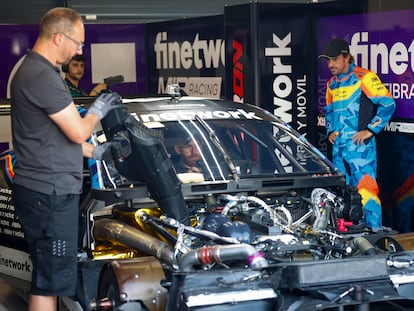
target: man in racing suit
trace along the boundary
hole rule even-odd
[[[357,187],[359,182],[364,175],[370,175],[375,181],[377,174],[377,156],[375,135],[382,131],[394,112],[396,105],[389,92],[376,74],[370,70],[364,69],[355,65],[347,43],[344,39],[335,38],[327,45],[325,53],[318,57],[326,59],[329,69],[333,75],[327,83],[326,98],[326,123],[328,140],[333,144],[332,158],[334,163],[339,170],[346,174],[346,184]]]

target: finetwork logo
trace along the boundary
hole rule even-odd
[[[168,41],[168,32],[160,32],[156,34],[154,48],[156,66],[156,70],[177,70],[177,76],[163,76],[161,71],[158,80],[158,93],[166,93],[166,88],[168,84],[179,84],[184,91],[189,95],[216,98],[221,98],[222,77],[215,77],[201,76],[200,72],[196,76],[186,76],[184,71],[189,70],[194,74],[194,70],[200,71],[206,69],[216,69],[225,66],[225,41],[222,39],[201,39],[199,33],[195,34],[193,41]]]
[[[273,113],[287,123],[292,123],[292,101],[288,99],[293,90],[293,84],[291,76],[292,72],[292,66],[283,62],[283,60],[292,56],[291,46],[290,48],[291,40],[291,33],[289,33],[283,38],[279,38],[277,34],[273,33],[273,40],[274,46],[265,48],[265,57],[273,57],[273,64],[272,71],[274,75],[273,84],[273,93],[274,95],[273,99],[274,111]]]
[[[14,270],[17,270],[26,272],[31,273],[31,269],[32,267],[31,262],[25,261],[24,262],[16,261],[10,258],[4,258],[0,253],[0,265]]]
[[[273,114],[285,122],[291,124],[298,131],[302,134],[306,135],[307,131],[307,112],[308,90],[308,79],[306,73],[300,76],[300,72],[295,72],[291,64],[295,62],[292,61],[293,58],[291,45],[292,43],[292,34],[291,32],[282,38],[273,32],[272,36],[273,46],[265,48],[265,57],[272,57],[272,65],[273,81],[272,85],[273,97]],[[295,124],[293,124],[293,113],[295,113]]]
[[[176,112],[167,112],[158,114],[154,113],[148,114],[143,114],[136,117],[144,123],[149,122],[157,122],[179,120],[186,120],[193,119],[197,116],[202,119],[243,119],[250,120],[254,119],[259,120],[263,120],[253,112],[246,111],[242,109],[238,109],[231,111],[222,111],[218,110],[212,111],[196,111],[198,112],[188,111],[184,110]]]
[[[28,253],[16,249],[0,246],[0,273],[8,275],[21,279],[29,281],[31,280],[32,264]]]
[[[200,34],[196,32],[193,42],[187,41],[176,41],[168,42],[168,32],[159,32],[156,36],[154,47],[154,50],[156,58],[156,69],[187,69],[194,68],[198,69],[211,68],[218,68],[225,65],[225,44],[223,39],[212,39],[208,40],[200,39]]]
[[[408,45],[404,42],[398,41],[390,43],[384,42],[370,42],[369,36],[369,32],[355,32],[352,36],[350,42],[350,47],[351,53],[354,57],[357,64],[362,67],[367,68],[381,75],[395,74],[399,80],[385,83],[386,86],[394,99],[411,100],[414,98],[414,78],[412,74],[414,71],[414,38]],[[394,38],[386,38],[388,42]]]
[[[396,75],[401,75],[408,71],[413,72],[414,70],[414,38],[408,46],[403,42],[395,42],[391,45],[384,42],[369,43],[369,32],[357,32],[352,35],[350,42],[350,49],[358,65],[365,68],[369,68],[375,72],[382,75],[393,73]]]

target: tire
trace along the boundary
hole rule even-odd
[[[115,305],[119,305],[121,302],[120,296],[120,292],[116,276],[114,272],[110,266],[106,266],[102,272],[99,280],[98,289],[98,299],[109,298],[110,300],[115,302]]]

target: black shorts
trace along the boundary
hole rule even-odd
[[[43,194],[14,184],[13,191],[13,199],[16,213],[18,216],[26,239],[29,243],[31,260],[33,265],[31,289],[31,294],[46,296],[70,296],[75,294],[77,273],[78,218],[79,194],[58,195],[54,194],[50,195]]]

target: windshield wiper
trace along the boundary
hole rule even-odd
[[[223,156],[224,160],[230,171],[234,180],[239,182],[239,176],[238,176],[236,167],[232,161],[230,156],[229,154],[223,146],[215,132],[205,121],[205,120],[196,115],[195,118],[202,126],[208,134],[210,141],[216,146],[219,151]]]

